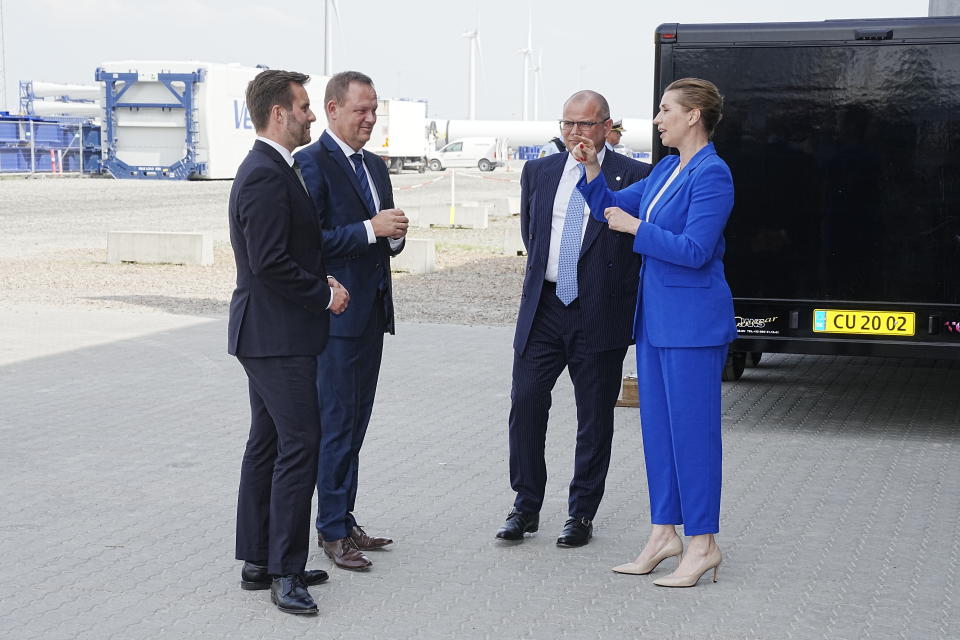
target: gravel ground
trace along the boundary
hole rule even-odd
[[[0,304],[28,303],[61,306],[197,315],[225,315],[236,276],[229,241],[226,213],[230,181],[188,182],[162,182],[69,178],[0,179]],[[502,254],[504,234],[518,228],[519,218],[507,212],[506,198],[519,196],[519,171],[486,174],[467,170],[456,173],[457,201],[489,202],[495,215],[487,229],[410,229],[411,238],[433,238],[436,242],[436,273],[418,275],[395,273],[396,304],[398,321],[462,324],[507,325],[514,323],[526,258]],[[174,265],[106,264],[107,231],[112,230],[208,231],[214,235],[215,263],[208,267]],[[393,176],[397,205],[408,208],[450,202],[450,172]]]

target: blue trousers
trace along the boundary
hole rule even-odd
[[[321,423],[321,431],[317,477],[318,513],[316,524],[318,530],[325,540],[337,540],[345,537],[351,528],[357,524],[352,513],[356,503],[360,451],[372,412],[382,357],[385,321],[380,300],[376,309],[371,313],[368,325],[359,337],[330,336],[327,346],[317,360]]]
[[[721,490],[721,375],[728,346],[685,348],[662,348],[651,345],[644,329],[640,331],[636,345],[640,414],[652,524],[682,524],[686,535],[718,533]]]

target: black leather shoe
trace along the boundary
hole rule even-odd
[[[538,531],[539,525],[539,514],[522,512],[514,508],[508,515],[504,524],[496,533],[496,538],[507,540],[522,540],[525,533],[533,533]]]
[[[563,530],[560,536],[557,540],[557,545],[563,547],[578,547],[586,545],[592,536],[593,529],[592,520],[585,518],[569,518],[566,522]]]
[[[271,598],[274,604],[283,612],[294,614],[318,614],[318,609],[303,580],[299,574],[294,574],[274,578],[271,585]]]
[[[241,572],[241,588],[245,590],[265,590],[271,587],[272,579],[267,570],[266,566],[257,565],[249,562],[244,562]],[[319,584],[328,580],[329,576],[327,572],[323,570],[306,570],[303,575],[304,582],[308,586],[313,586]]]

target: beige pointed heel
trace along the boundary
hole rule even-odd
[[[682,560],[683,546],[680,536],[675,536],[661,551],[645,563],[630,562],[613,567],[612,571],[622,574],[637,575],[646,575],[652,572],[663,560],[675,556]]]
[[[722,561],[722,557],[718,548],[714,553],[709,554],[705,559],[703,564],[692,573],[684,576],[665,576],[654,581],[657,586],[677,588],[693,587],[706,572],[713,568],[713,582],[717,583],[719,567]]]

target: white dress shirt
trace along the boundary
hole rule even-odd
[[[261,136],[257,136],[256,139],[267,144],[279,152],[290,167],[292,167],[294,163],[294,159],[292,153],[287,149],[275,141]]]
[[[546,267],[545,280],[556,283],[557,278],[560,247],[567,209],[571,195],[581,175],[578,167],[579,163],[572,156],[568,154],[554,200],[549,250]],[[585,202],[581,234],[581,243],[591,214],[589,207]],[[598,162],[602,165],[606,152],[605,146],[598,152]]]
[[[355,167],[351,156],[359,151],[354,150],[346,143],[340,140],[331,130],[327,129],[325,131],[338,145],[346,157],[347,161],[351,168]],[[373,198],[376,211],[380,210],[381,202],[377,191],[376,184],[373,179],[364,159],[362,164],[367,177],[367,181]],[[364,223],[367,233],[368,244],[375,244],[377,240],[372,226],[372,222],[368,218]],[[403,238],[399,239],[387,238],[391,248],[395,249],[403,242]]]

